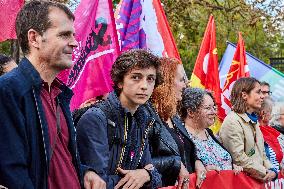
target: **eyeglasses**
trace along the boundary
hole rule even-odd
[[[270,91],[260,91],[264,94],[272,95],[271,94],[273,93]]]
[[[217,111],[217,107],[215,105],[213,106],[201,106],[203,109],[209,112],[209,111],[213,111],[216,112]]]

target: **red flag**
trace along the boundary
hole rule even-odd
[[[191,78],[191,87],[197,87],[207,89],[213,91],[215,100],[218,107],[218,114],[219,122],[222,122],[225,116],[225,112],[221,105],[221,92],[218,67],[218,57],[216,45],[216,33],[214,17],[211,15],[208,22],[204,35],[200,49],[196,60],[194,69]],[[215,133],[219,131],[220,125],[218,122],[212,129]]]
[[[254,179],[243,172],[240,173],[236,175],[233,170],[223,170],[218,173],[215,171],[208,171],[206,174],[206,178],[203,182],[200,188],[203,189],[270,189],[273,187],[266,187],[266,185]],[[194,174],[190,174],[190,180],[189,185],[187,189],[197,189],[196,184],[196,173],[192,173]],[[170,187],[165,187],[159,189],[178,189],[178,187],[176,186],[168,186]]]
[[[222,93],[224,98],[222,100],[223,105],[222,103],[223,108],[225,108],[227,114],[230,110],[231,104],[229,99],[233,85],[237,79],[241,78],[242,77],[250,77],[248,65],[247,63],[246,56],[245,45],[241,34],[239,31],[239,37],[237,47],[234,56],[233,60],[228,73],[226,79]]]
[[[16,39],[15,22],[17,14],[23,5],[24,4],[24,0],[6,0],[4,1],[0,1],[0,42],[4,41],[8,39]]]
[[[280,142],[281,133],[275,129],[270,126],[260,126],[261,131],[263,135],[264,141],[272,148],[276,155],[277,162],[281,163],[283,158],[283,152],[281,147]]]
[[[78,108],[81,104],[98,96],[110,92],[112,89],[112,83],[110,73],[112,65],[119,54],[119,48],[113,13],[112,0],[82,0],[75,12],[75,23],[76,39],[79,45],[76,49],[73,50],[73,60],[74,64],[73,68],[69,71],[61,73],[60,78],[66,78],[66,73],[68,77],[67,85],[74,91],[74,95],[71,101],[71,110]]]

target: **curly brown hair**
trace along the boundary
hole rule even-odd
[[[149,50],[143,49],[133,49],[128,51],[124,52],[117,58],[112,67],[111,73],[111,77],[114,84],[114,90],[120,94],[121,90],[118,86],[119,83],[123,82],[125,75],[135,68],[141,69],[153,67],[156,69],[156,76],[155,87],[159,85],[162,81],[162,79],[160,71],[160,58],[152,54]]]
[[[157,112],[162,120],[165,121],[174,116],[177,112],[177,104],[178,104],[175,93],[174,86],[175,79],[178,65],[182,63],[178,60],[174,58],[161,58],[161,73],[163,77],[163,83],[156,88],[154,90],[152,94],[151,101],[155,107]]]

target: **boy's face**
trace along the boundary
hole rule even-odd
[[[121,88],[121,92],[119,98],[123,106],[131,110],[131,109],[135,109],[140,105],[145,103],[150,97],[153,91],[155,85],[156,75],[156,70],[153,66],[148,68],[140,69],[135,69],[135,68],[128,72],[124,77],[123,82],[118,84],[118,87]]]

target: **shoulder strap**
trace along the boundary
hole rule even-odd
[[[108,139],[109,148],[111,148],[114,143],[120,143],[120,136],[118,136],[118,131],[117,133],[118,128],[116,124],[113,120],[114,117],[115,119],[115,111],[112,106],[110,102],[108,101],[102,101],[102,102],[97,104],[97,107],[101,109],[104,113],[107,119]]]

